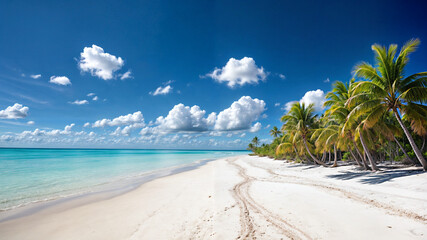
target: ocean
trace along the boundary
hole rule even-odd
[[[137,185],[145,181],[196,167],[207,161],[224,157],[247,154],[247,151],[211,151],[189,150],[134,150],[112,149],[33,149],[11,148],[0,148],[0,211],[4,211],[35,203],[85,194],[115,188],[126,188]]]

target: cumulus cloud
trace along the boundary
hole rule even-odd
[[[91,123],[87,122],[82,126],[85,127],[89,127],[91,125],[89,124]]]
[[[142,127],[144,125],[144,121],[143,114],[139,111],[136,112],[132,114],[129,114],[117,117],[111,120],[110,119],[106,119],[98,120],[94,123],[93,122],[92,127],[97,127],[116,126],[122,126],[127,125],[138,124]]]
[[[255,123],[252,127],[251,125],[251,128],[249,130],[249,132],[254,132],[252,133],[257,132],[261,129],[262,126],[260,122]]]
[[[86,100],[76,100],[72,102],[70,102],[70,104],[79,105],[84,105],[90,103]]]
[[[71,85],[71,82],[68,77],[64,76],[51,76],[49,82],[52,83],[65,86],[67,85]]]
[[[98,100],[98,96],[94,96],[92,99],[93,101],[97,101]]]
[[[127,79],[132,78],[131,73],[131,71],[129,70],[123,74],[120,75],[120,79],[123,80]]]
[[[69,125],[66,125],[63,130],[55,129],[49,131],[43,130],[38,129],[38,128],[33,131],[24,131],[17,136],[19,137],[38,136],[52,136],[67,135],[71,134],[71,129],[76,125],[73,123]]]
[[[286,112],[290,111],[290,108],[291,110],[293,104],[299,101],[289,101],[291,102],[287,102],[281,109],[286,111]]]
[[[161,130],[170,131],[174,132],[177,131],[206,131],[210,125],[214,124],[215,118],[215,113],[211,113],[206,119],[205,116],[206,110],[201,110],[199,106],[195,105],[190,108],[181,103],[174,106],[169,112],[166,117],[160,116],[162,117],[157,118],[156,122]]]
[[[20,104],[16,103],[12,106],[9,106],[5,109],[4,110],[0,110],[0,119],[16,119],[23,118],[27,117],[27,113],[29,109],[29,108]]]
[[[34,125],[36,123],[33,121],[28,121],[27,124],[30,125]]]
[[[122,58],[104,52],[104,49],[96,45],[92,45],[92,47],[85,47],[80,55],[79,67],[82,71],[86,72],[90,72],[92,76],[96,76],[104,80],[109,80],[114,78],[114,74],[117,70],[121,69],[124,64],[124,62]]]
[[[305,94],[300,101],[300,103],[305,103],[305,105],[314,104],[314,107],[316,111],[320,111],[324,109],[323,105],[326,100],[325,99],[325,94],[322,90],[318,89],[317,90],[309,91],[305,93]]]
[[[212,72],[205,75],[221,83],[225,83],[231,88],[238,86],[236,85],[242,86],[246,84],[256,84],[260,81],[264,81],[267,77],[267,73],[265,72],[263,67],[258,67],[255,62],[253,58],[245,57],[240,60],[234,58],[230,58],[226,65],[220,69],[218,67]]]
[[[88,97],[95,96],[97,94],[93,93],[91,93],[87,94]]]
[[[171,92],[173,88],[169,85],[163,87],[162,86],[158,87],[154,92],[150,92],[150,94],[154,96],[161,95],[165,95],[169,93],[171,93]]]
[[[325,94],[322,90],[319,89],[306,92],[303,97],[299,100],[300,103],[304,103],[306,106],[310,104],[314,104],[314,107],[315,111],[321,111],[324,109],[323,105],[326,100],[325,98]],[[282,110],[284,110],[288,112],[292,107],[292,105],[299,101],[291,101],[287,103],[286,103]]]
[[[258,98],[253,99],[249,96],[243,96],[237,101],[233,102],[231,106],[218,114],[214,129],[224,131],[242,130],[246,130],[251,127],[251,123],[259,118],[262,113],[266,110],[266,103],[262,100],[256,99]]]
[[[42,75],[40,74],[33,74],[35,75],[30,75],[30,77],[34,79],[38,79],[41,78]]]

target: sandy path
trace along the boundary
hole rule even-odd
[[[420,173],[405,175],[390,173],[374,174],[354,171],[352,167],[328,168],[290,164],[265,158],[240,156],[211,162],[198,169],[158,179],[147,183],[135,190],[113,198],[94,202],[76,207],[56,206],[25,217],[0,223],[0,239],[427,239],[427,175]],[[384,177],[388,177],[387,181],[383,181]]]

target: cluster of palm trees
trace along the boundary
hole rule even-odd
[[[365,62],[356,65],[354,69],[354,78],[347,83],[338,81],[334,83],[332,91],[327,93],[324,105],[327,109],[321,116],[317,116],[313,106],[298,102],[294,103],[291,108],[281,119],[283,125],[281,129],[274,127],[269,133],[276,139],[271,143],[258,148],[259,141],[257,137],[249,147],[256,153],[269,152],[276,157],[284,157],[304,161],[311,161],[326,167],[326,159],[334,159],[332,167],[337,166],[338,159],[343,159],[342,154],[367,170],[378,170],[377,162],[386,159],[400,159],[404,162],[421,164],[424,170],[427,170],[425,143],[427,132],[427,71],[405,76],[405,68],[409,60],[409,55],[414,52],[420,43],[418,39],[414,39],[407,42],[398,53],[397,46],[393,44],[387,47],[376,44],[372,45],[376,61],[375,66]]]

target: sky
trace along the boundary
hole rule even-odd
[[[408,74],[425,71],[427,63],[427,19],[425,12],[427,5],[424,1],[141,1],[13,1],[2,0],[0,4],[0,147],[33,147],[181,149],[244,149],[255,135],[264,143],[271,141],[269,130],[274,126],[281,126],[280,117],[285,114],[290,103],[296,101],[315,104],[316,110],[321,115],[325,92],[329,91],[334,81],[347,81],[353,76],[352,69],[360,61],[375,62],[371,44],[403,44],[411,38],[420,38],[420,48],[412,55],[407,70]]]

